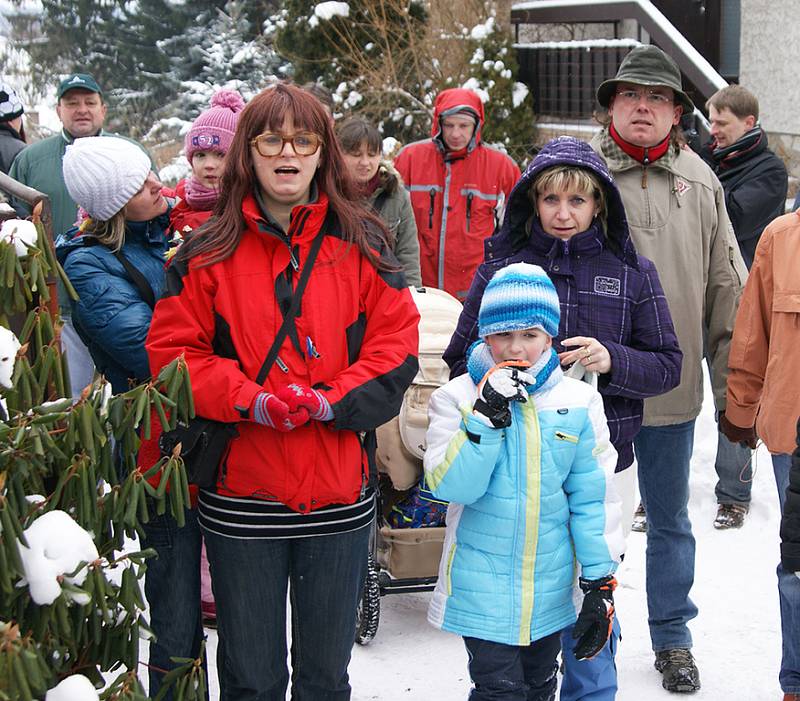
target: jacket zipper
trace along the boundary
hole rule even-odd
[[[468,233],[470,231],[471,211],[471,205],[474,195],[471,191],[467,196],[466,219],[466,229]]]
[[[649,158],[649,149],[644,149],[644,156],[642,162],[643,166],[642,177],[642,181],[641,185],[643,189],[647,189],[647,168],[651,162]]]
[[[431,188],[429,192],[429,220],[428,224],[430,229],[434,228],[433,227],[433,220],[435,200],[435,188]]]
[[[555,438],[559,440],[570,442],[576,444],[578,443],[579,438],[576,436],[559,431],[555,431]]]

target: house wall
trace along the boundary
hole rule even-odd
[[[800,25],[798,21],[798,6],[795,0],[741,0],[740,84],[752,91],[759,99],[761,123],[768,133],[771,148],[786,161],[790,174],[790,194],[795,191],[800,173],[800,120],[797,115],[800,104],[800,81],[797,76],[800,65]]]
[[[762,125],[770,132],[800,134],[800,121],[797,116],[800,103],[800,81],[797,76],[800,65],[800,54],[797,49],[800,44],[800,23],[798,19],[798,6],[795,0],[741,0],[740,83],[757,95],[759,100]]]

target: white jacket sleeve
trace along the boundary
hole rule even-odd
[[[581,434],[572,468],[564,484],[570,510],[570,528],[575,546],[576,556],[582,568],[582,576],[587,579],[595,579],[611,574],[615,571],[625,547],[621,521],[621,501],[614,484],[614,472],[617,460],[617,453],[611,443],[601,396],[594,392],[590,401],[587,421]]]
[[[489,427],[471,414],[474,397],[468,396],[467,387],[471,387],[474,396],[474,385],[464,381],[468,378],[461,377],[436,390],[431,396],[428,412],[429,424],[424,465],[427,484],[437,498],[462,504],[470,504],[481,498],[486,492],[504,440],[504,430]]]

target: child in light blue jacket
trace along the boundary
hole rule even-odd
[[[612,483],[617,457],[610,440],[600,395],[586,383],[564,377],[551,341],[559,325],[559,301],[553,285],[541,267],[518,262],[498,271],[486,286],[479,313],[479,339],[468,351],[468,372],[433,393],[429,408],[430,421],[424,465],[428,483],[436,497],[450,502],[442,561],[428,616],[434,626],[463,635],[469,655],[469,671],[474,684],[469,700],[549,701],[555,697],[559,631],[575,622],[576,658],[587,660],[606,645],[613,618],[614,574],[624,547],[619,500]],[[577,608],[572,596],[579,565],[583,597]]]

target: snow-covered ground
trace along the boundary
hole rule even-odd
[[[701,676],[702,689],[690,698],[700,701],[776,701],[782,697],[777,679],[780,659],[780,627],[775,569],[778,559],[779,507],[769,454],[762,447],[756,452],[752,508],[743,528],[737,531],[716,531],[712,526],[716,505],[713,491],[716,477],[713,467],[716,445],[716,431],[711,404],[707,401],[696,427],[692,468],[690,513],[697,542],[696,578],[692,596],[701,613],[690,625],[694,639],[694,650]],[[470,685],[466,665],[466,654],[460,637],[435,630],[426,621],[427,594],[385,596],[381,601],[380,625],[375,639],[367,646],[354,648],[350,670],[354,701],[415,701],[419,700],[458,701],[465,699]],[[617,607],[624,632],[618,657],[619,701],[647,701],[678,698],[661,689],[660,676],[654,669],[647,626],[644,567],[645,534],[631,533],[626,558],[618,574]],[[217,634],[209,631],[209,651],[213,660]],[[212,699],[218,699],[216,676],[212,670]]]

